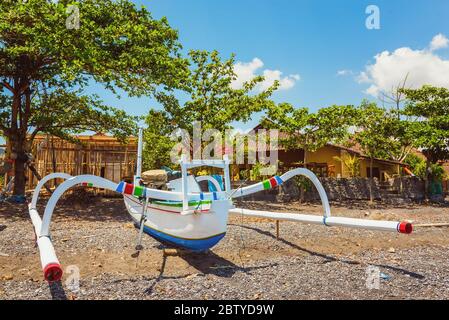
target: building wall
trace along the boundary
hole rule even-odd
[[[135,138],[130,138],[127,144],[123,144],[112,137],[101,135],[95,135],[91,136],[83,136],[79,137],[81,143],[73,143],[56,138],[52,138],[47,136],[37,136],[34,141],[33,146],[34,166],[41,177],[43,177],[53,172],[63,172],[71,175],[90,174],[100,176],[113,181],[118,182],[133,175],[137,154],[137,142]],[[38,180],[28,168],[27,176],[28,180],[27,187],[32,188],[37,184]]]
[[[347,178],[350,176],[348,168],[340,161],[336,160],[335,157],[341,158],[349,154],[346,150],[333,146],[326,146],[319,149],[315,152],[306,152],[306,162],[309,168],[313,163],[322,164],[326,163],[331,174],[328,176],[333,177]],[[378,168],[381,180],[387,179],[396,176],[401,173],[399,164],[384,162],[375,159],[373,163],[373,168]],[[366,178],[368,177],[367,170],[370,166],[370,160],[365,158],[360,158],[360,168],[359,177]],[[293,156],[289,154],[294,151],[288,151],[284,157],[289,158],[293,158]]]
[[[342,163],[334,158],[337,156],[340,157],[341,155],[341,149],[331,146],[326,146],[319,149],[315,152],[306,152],[306,164],[317,163],[327,163],[330,170],[334,172],[334,177],[343,176]]]
[[[373,168],[378,168],[379,170],[381,180],[383,180],[384,178],[384,174],[385,172],[388,176],[385,177],[387,180],[389,175],[391,177],[398,175],[400,172],[400,168],[398,164],[391,163],[386,163],[374,160],[373,164]],[[370,159],[362,159],[360,163],[360,176],[364,178],[368,177],[367,170],[370,166]]]

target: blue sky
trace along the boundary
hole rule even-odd
[[[275,0],[135,0],[135,4],[147,6],[155,18],[167,17],[171,26],[179,31],[180,40],[186,52],[191,49],[218,50],[225,59],[232,53],[236,53],[236,60],[246,64],[257,59],[262,66],[256,70],[257,75],[266,70],[282,72],[281,79],[291,79],[288,89],[282,90],[274,95],[273,100],[290,102],[298,107],[306,106],[313,110],[333,104],[357,104],[364,98],[375,99],[376,93],[390,85],[388,81],[393,82],[411,72],[411,82],[417,85],[427,83],[444,86],[449,85],[444,79],[448,77],[431,70],[444,70],[449,67],[449,51],[445,36],[449,37],[449,0],[414,1],[406,0],[371,1],[355,0],[317,0],[311,1]],[[151,108],[160,107],[148,98],[129,98],[125,95],[119,100],[95,84],[89,91],[97,93],[108,103],[124,109],[134,115],[144,114]],[[366,29],[365,22],[368,16],[365,12],[366,7],[372,4],[380,9],[380,30]],[[257,124],[258,115],[250,123],[241,125],[242,130]],[[388,50],[382,58],[376,59],[375,55]],[[410,49],[395,52],[399,47]],[[432,39],[440,33],[440,37],[431,43]]]

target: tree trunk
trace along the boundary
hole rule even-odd
[[[304,195],[305,191],[304,189],[304,185],[301,183],[299,187],[299,203],[303,203],[304,201]],[[306,169],[307,169],[307,162],[306,153],[308,152],[304,149],[303,167]]]
[[[370,199],[370,203],[372,203],[374,202],[373,191],[374,180],[373,175],[373,159],[371,156],[370,161],[370,178],[369,189]]]
[[[27,136],[28,122],[31,112],[31,91],[29,88],[30,84],[26,79],[23,83],[18,78],[14,80],[14,85],[13,98],[11,112],[11,128],[6,133],[7,136],[11,145],[11,157],[14,161],[14,182],[13,195],[20,196],[25,195],[26,178],[25,173],[25,165],[29,159],[27,155]]]
[[[429,158],[426,158],[426,167],[424,177],[424,198],[426,201],[429,200],[429,170],[431,162]]]
[[[26,173],[25,168],[25,164],[27,163],[28,159],[25,148],[26,141],[26,137],[22,137],[20,133],[15,133],[10,137],[10,141],[12,150],[12,154],[14,158],[14,182],[13,195],[25,195],[26,178],[25,173]]]

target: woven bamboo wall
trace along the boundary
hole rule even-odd
[[[97,175],[116,182],[132,177],[135,169],[137,154],[137,141],[135,137],[129,138],[128,143],[123,144],[112,137],[99,134],[91,136],[77,136],[81,143],[73,143],[54,137],[45,135],[37,136],[34,140],[33,147],[34,165],[41,177],[54,172],[63,172],[71,175],[90,174]],[[27,175],[27,187],[30,189],[34,188],[38,181],[29,169]]]

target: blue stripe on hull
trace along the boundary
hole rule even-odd
[[[184,239],[175,237],[158,231],[148,227],[144,225],[144,232],[158,240],[163,242],[167,242],[176,246],[177,246],[194,251],[203,251],[209,249],[213,247],[225,237],[225,233],[214,236],[210,238],[204,239]]]

